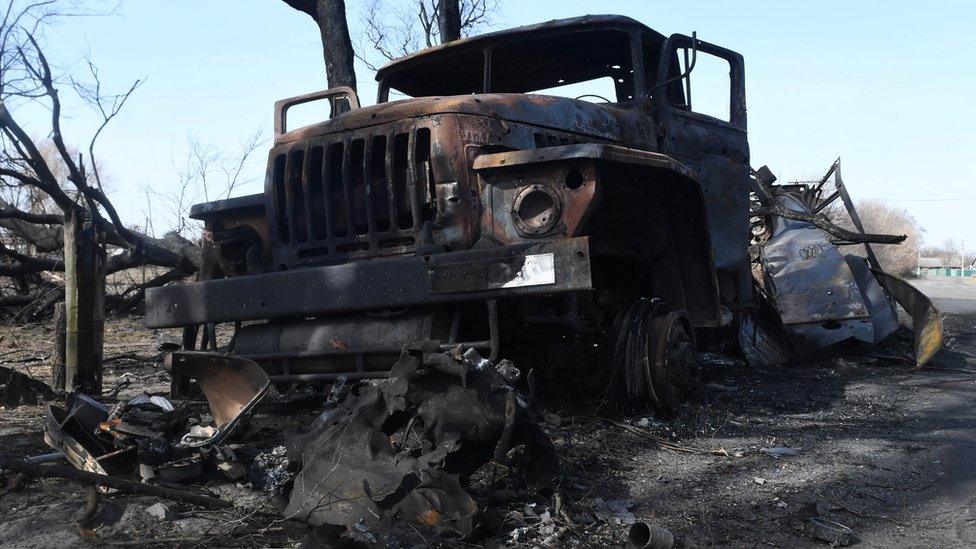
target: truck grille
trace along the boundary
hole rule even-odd
[[[433,178],[430,165],[431,129],[421,127],[407,131],[364,135],[350,134],[340,139],[303,141],[277,152],[272,160],[269,194],[269,225],[279,241],[287,245],[283,251],[289,257],[275,257],[278,264],[315,260],[370,256],[405,252],[418,245],[423,223],[432,218]]]

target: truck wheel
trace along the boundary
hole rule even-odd
[[[671,416],[697,380],[696,353],[694,335],[684,311],[674,311],[659,299],[649,300],[641,297],[631,306],[618,314],[609,335],[610,355],[607,366],[610,386],[620,406],[652,406],[660,415]]]

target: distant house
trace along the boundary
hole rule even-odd
[[[917,261],[917,271],[916,273],[918,277],[933,276],[942,276],[945,270],[945,258],[925,257],[919,257]]]
[[[950,260],[946,258],[932,257],[919,257],[917,261],[916,275],[919,277],[962,277],[976,276],[976,259],[969,267],[961,268],[963,264],[963,260],[958,256]]]

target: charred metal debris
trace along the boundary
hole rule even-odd
[[[48,404],[44,433],[45,442],[60,453],[76,468],[93,473],[116,476],[145,482],[184,483],[200,480],[218,471],[229,480],[242,480],[246,474],[233,445],[225,442],[242,428],[270,386],[267,375],[251,361],[201,353],[172,353],[168,359],[193,370],[200,387],[210,406],[210,414],[197,413],[188,403],[176,406],[164,396],[144,394],[110,406],[83,394],[70,394],[63,408],[55,404]]]
[[[943,345],[941,315],[929,299],[905,281],[883,270],[872,248],[871,244],[898,244],[905,236],[866,233],[841,176],[841,164],[839,158],[818,182],[774,186],[775,178],[765,166],[755,173],[756,190],[752,210],[753,244],[751,248],[758,306],[743,317],[739,325],[739,345],[747,360],[753,364],[781,364],[833,352],[851,351],[879,344],[899,329],[896,305],[901,305],[913,321],[916,364],[922,367]],[[852,248],[861,246],[864,254],[854,254]],[[830,208],[839,198],[843,207]]]
[[[479,505],[528,500],[541,493],[548,495],[558,474],[558,463],[549,437],[529,418],[526,397],[511,387],[520,373],[506,361],[494,365],[473,352],[436,353],[437,344],[423,343],[409,347],[394,365],[389,380],[355,385],[347,398],[318,417],[305,432],[290,436],[286,446],[291,460],[300,464],[284,514],[303,520],[325,532],[339,525],[349,532],[385,536],[405,522],[431,529],[438,537],[461,538],[471,533]]]
[[[19,464],[0,463],[38,475],[37,463],[64,459],[81,471],[106,477],[108,487],[130,489],[135,484],[164,487],[163,498],[181,494],[175,485],[188,485],[185,498],[192,503],[221,507],[232,503],[200,495],[188,486],[241,481],[281,502],[283,517],[308,523],[315,541],[333,541],[341,535],[369,545],[386,546],[399,540],[418,541],[418,530],[440,539],[460,539],[472,534],[480,508],[550,497],[560,469],[553,445],[529,408],[533,397],[515,390],[514,385],[527,383],[521,371],[508,360],[491,362],[473,349],[459,346],[442,353],[437,342],[420,342],[406,346],[387,379],[360,381],[349,386],[340,377],[325,398],[323,408],[311,423],[279,434],[278,446],[261,451],[241,440],[254,409],[268,393],[269,377],[250,360],[203,353],[174,352],[167,358],[172,368],[190,369],[209,405],[209,413],[198,413],[190,403],[175,404],[161,395],[144,394],[110,406],[86,395],[70,394],[64,407],[48,404],[43,438],[57,453]]]

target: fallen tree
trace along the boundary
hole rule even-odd
[[[103,260],[102,274],[108,275],[136,267],[149,265],[161,268],[162,272],[134,290],[124,292],[121,301],[130,306],[150,284],[162,284],[195,273],[199,264],[199,246],[174,231],[158,238],[125,225],[105,190],[96,155],[97,141],[142,82],[137,80],[121,93],[104,92],[96,66],[89,61],[87,83],[71,75],[55,74],[38,37],[54,21],[69,14],[58,1],[24,4],[15,0],[8,0],[0,25],[0,137],[3,147],[0,157],[0,276],[11,281],[0,286],[0,306],[33,307],[30,317],[48,312],[64,293],[64,279],[43,275],[62,272],[66,269],[65,224],[77,225],[80,237],[94,242],[75,242],[76,246],[91,244]],[[62,91],[72,92],[99,115],[83,153],[68,145],[84,141],[67,139],[62,128]],[[28,127],[26,111],[41,105],[51,115],[45,127]],[[36,139],[35,135],[47,135],[47,139]]]

